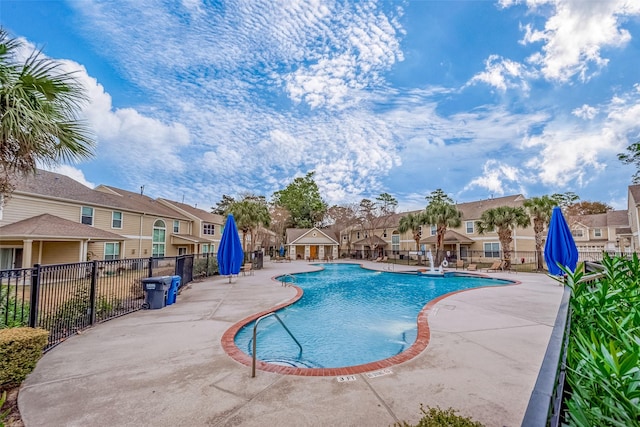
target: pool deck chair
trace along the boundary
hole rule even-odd
[[[477,265],[475,264],[470,264],[467,266],[467,270],[470,271],[477,271]]]
[[[382,257],[378,257],[373,261],[376,262],[380,262],[382,259]]]
[[[253,275],[252,263],[247,263],[243,265],[242,271],[243,275]]]
[[[464,269],[464,260],[457,260],[456,263],[455,268],[458,269]]]
[[[504,261],[495,261],[490,267],[485,270],[487,272],[493,271],[497,272],[499,271],[503,271],[504,265]]]

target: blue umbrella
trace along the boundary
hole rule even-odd
[[[559,207],[553,209],[544,250],[544,255],[550,275],[563,275],[564,273],[557,264],[564,266],[571,271],[575,271],[578,259],[578,251],[569,227]]]
[[[218,250],[217,257],[219,271],[220,275],[229,275],[229,283],[231,280],[231,275],[239,274],[244,260],[244,255],[239,235],[233,215],[229,213],[225,226]]]
[[[285,249],[283,245],[281,243],[279,250],[280,256],[283,257],[284,255]]]

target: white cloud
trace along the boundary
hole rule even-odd
[[[505,195],[506,192],[514,192],[514,184],[516,184],[515,188],[518,188],[518,184],[522,179],[523,173],[517,168],[492,159],[485,162],[483,166],[483,174],[473,179],[465,186],[464,190],[469,190],[478,187],[488,190],[492,195],[499,196]],[[523,192],[521,187],[516,191]]]
[[[595,108],[586,104],[583,104],[582,106],[573,110],[571,113],[577,117],[587,120],[592,120],[598,113],[598,109]]]
[[[606,48],[618,48],[628,43],[631,38],[629,31],[623,28],[625,17],[640,15],[640,3],[626,0],[603,0],[595,1],[573,0],[535,1],[529,0],[524,2],[535,13],[542,4],[549,4],[553,6],[552,15],[547,19],[543,29],[536,29],[530,24],[525,26],[525,35],[522,41],[524,44],[543,43],[541,51],[529,56],[528,61],[539,69],[545,79],[564,82],[578,74],[583,81],[588,80],[596,72],[608,64],[608,59],[602,56],[602,50]],[[506,7],[522,2],[502,0],[501,6]]]
[[[503,58],[497,55],[491,55],[485,62],[485,71],[479,73],[473,76],[468,84],[473,84],[478,82],[482,82],[494,87],[503,92],[509,89],[519,88],[526,93],[530,90],[526,78],[532,77],[532,73],[526,70],[526,67],[519,63],[508,59]]]

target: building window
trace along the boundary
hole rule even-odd
[[[466,221],[466,234],[473,234],[474,232],[474,221]]]
[[[398,254],[400,249],[400,236],[397,232],[394,232],[393,236],[392,234],[392,250],[394,254]]]
[[[418,235],[421,236],[422,236],[423,230],[423,226],[421,225],[419,226],[418,227]]]
[[[87,225],[93,225],[93,219],[94,211],[92,207],[82,207],[81,216],[81,223]]]
[[[345,235],[343,235],[343,239],[345,242],[348,238],[348,237],[345,233]]]
[[[574,237],[583,237],[583,230],[581,229],[574,229],[570,232],[572,233]]]
[[[166,226],[163,220],[157,220],[154,224],[153,230],[152,247],[152,257],[165,257],[166,232]]]
[[[600,229],[594,229],[594,237],[602,237],[602,230]]]
[[[178,247],[178,256],[186,255],[187,253],[187,248],[185,247]]]
[[[499,243],[495,242],[493,243],[484,243],[484,257],[489,258],[500,258],[500,247]]]
[[[180,225],[180,224],[179,220],[174,220],[173,223],[173,233],[179,233]]]
[[[383,232],[383,237],[385,238],[389,237],[387,236],[387,232],[385,229]]]
[[[202,247],[202,252],[203,254],[207,254],[209,251],[209,245],[207,244],[203,244]]]
[[[122,212],[113,211],[112,214],[112,228],[117,229],[121,229],[122,227]]]
[[[215,231],[215,225],[213,224],[209,224],[205,223],[204,225],[203,223],[203,234],[206,235],[214,235]]]
[[[357,232],[356,237],[356,239],[360,239],[360,232]]]
[[[104,252],[104,259],[107,260],[116,260],[120,258],[120,243],[118,242],[114,242],[112,243],[105,243]]]
[[[435,236],[437,233],[437,226],[433,225],[430,228],[430,230],[431,236]]]

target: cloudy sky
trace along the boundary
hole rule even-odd
[[[93,127],[98,145],[94,160],[62,167],[60,171],[90,185],[106,184],[137,192],[143,184],[148,195],[173,199],[208,209],[225,194],[236,196],[248,192],[268,196],[312,170],[324,198],[329,204],[353,202],[387,192],[398,198],[401,210],[423,208],[427,194],[440,187],[458,203],[519,193],[531,196],[571,191],[586,200],[607,202],[617,208],[626,208],[626,192],[634,167],[621,165],[616,155],[640,138],[640,2],[636,0],[476,0],[472,1],[234,0],[111,0],[39,1],[3,0],[0,4],[0,23],[11,33],[73,69],[86,86],[91,100],[82,112]]]

